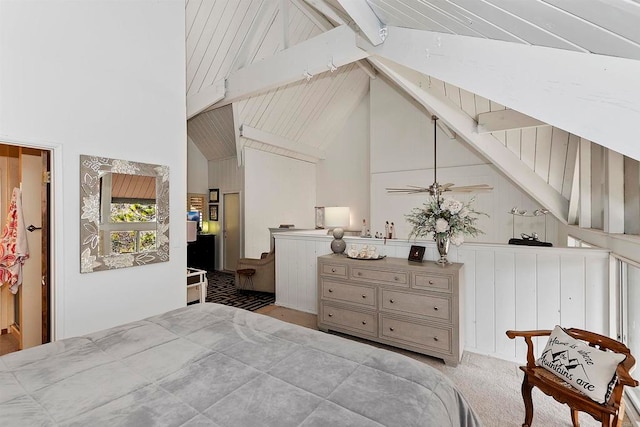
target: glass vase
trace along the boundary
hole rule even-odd
[[[444,266],[451,263],[447,260],[447,255],[449,250],[450,240],[450,236],[445,233],[440,233],[435,236],[436,245],[440,258],[435,262],[439,265]]]

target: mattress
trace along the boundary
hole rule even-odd
[[[232,307],[209,303],[194,305],[84,336],[66,339],[0,357],[0,423],[4,426],[234,426],[471,426],[481,426],[479,418],[450,381],[435,369],[400,354]]]

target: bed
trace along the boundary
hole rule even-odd
[[[55,425],[84,426],[338,426],[481,426],[478,417],[448,379],[429,366],[399,354],[336,336],[290,324],[262,315],[222,305],[209,303],[194,305],[77,338],[70,338],[0,357],[0,419],[3,426]]]

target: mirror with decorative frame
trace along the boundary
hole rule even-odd
[[[91,156],[81,155],[80,162],[81,186],[81,272],[85,273],[169,261],[169,168],[166,166]]]

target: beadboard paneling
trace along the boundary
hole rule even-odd
[[[463,284],[465,297],[464,322],[465,349],[509,360],[526,361],[526,345],[522,342],[508,339],[504,333],[509,329],[551,329],[555,324],[586,329],[601,333],[608,333],[608,284],[609,252],[605,250],[568,248],[542,248],[502,245],[465,243],[459,248],[452,246],[449,257],[450,261],[465,263]],[[276,234],[276,304],[311,313],[317,312],[317,257],[331,252],[330,247],[331,237],[323,230],[316,232],[289,232]],[[376,246],[378,253],[392,257],[407,258],[410,246],[416,243],[427,247],[424,260],[437,260],[434,242],[428,241],[389,240],[345,237],[348,248],[351,244]]]

